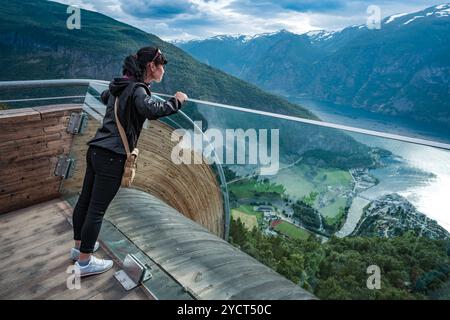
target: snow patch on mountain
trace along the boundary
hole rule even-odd
[[[417,19],[425,17],[423,16],[414,16],[413,18],[404,23],[404,25],[406,25],[416,20]]]
[[[448,8],[450,7],[450,4],[442,4],[435,7],[435,8],[439,10],[443,9]]]
[[[405,16],[411,13],[399,13],[401,14],[396,14],[389,17],[389,19],[384,23],[387,24],[388,24],[394,21],[394,20],[403,16]]]
[[[333,38],[333,36],[338,32],[334,31],[318,30],[314,30],[306,33],[305,34],[309,37],[311,42],[322,41],[326,41]]]
[[[450,8],[448,9],[442,10],[438,12],[436,12],[436,16],[437,15],[440,17],[449,16],[450,14]]]
[[[433,16],[433,15],[438,17],[445,17],[450,16],[450,4],[442,4],[434,7],[432,12],[429,12],[425,15],[428,16]]]
[[[281,34],[296,34],[285,29],[283,29],[278,31],[273,32],[263,33],[260,34],[243,36],[241,40],[243,41],[241,42],[246,42],[254,40],[259,38],[275,36]]]

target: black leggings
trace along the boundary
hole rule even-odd
[[[92,146],[89,146],[86,156],[86,170],[82,190],[73,213],[73,218],[74,240],[81,240],[80,252],[85,253],[92,253],[100,231],[104,215],[109,205],[119,189],[123,173],[126,156],[118,154],[108,150]]]

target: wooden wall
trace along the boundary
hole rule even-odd
[[[54,176],[54,171],[58,156],[68,154],[74,136],[66,132],[70,114],[81,110],[81,105],[52,105],[41,107],[4,110],[0,110],[0,214],[58,197],[62,178]]]

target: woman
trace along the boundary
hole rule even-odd
[[[91,254],[99,248],[97,240],[105,212],[120,187],[126,158],[126,153],[115,120],[114,105],[116,97],[119,97],[118,117],[126,133],[130,150],[133,150],[137,143],[145,119],[153,120],[176,113],[188,97],[183,93],[178,92],[171,98],[164,102],[152,100],[148,85],[153,81],[160,82],[164,74],[164,65],[168,63],[159,49],[152,47],[143,47],[136,54],[128,56],[124,61],[123,68],[123,77],[114,79],[109,85],[109,90],[105,90],[101,95],[101,99],[107,107],[102,127],[98,129],[94,138],[88,142],[89,147],[86,156],[87,166],[81,193],[73,213],[73,223],[75,247],[71,249],[71,258],[75,261],[75,266],[80,272],[81,277],[101,273],[108,271],[114,263],[110,260],[99,259]]]

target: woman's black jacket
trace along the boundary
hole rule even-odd
[[[98,129],[94,138],[89,141],[88,145],[95,146],[110,150],[119,154],[126,154],[115,120],[114,105],[116,97],[119,97],[118,117],[125,130],[130,148],[130,151],[134,149],[137,144],[138,139],[144,123],[146,119],[153,120],[176,113],[181,108],[181,104],[179,100],[173,97],[164,102],[154,100],[148,87],[145,83],[126,78],[116,78],[110,82],[109,89],[102,92],[101,97],[102,101],[107,107],[102,126]]]

